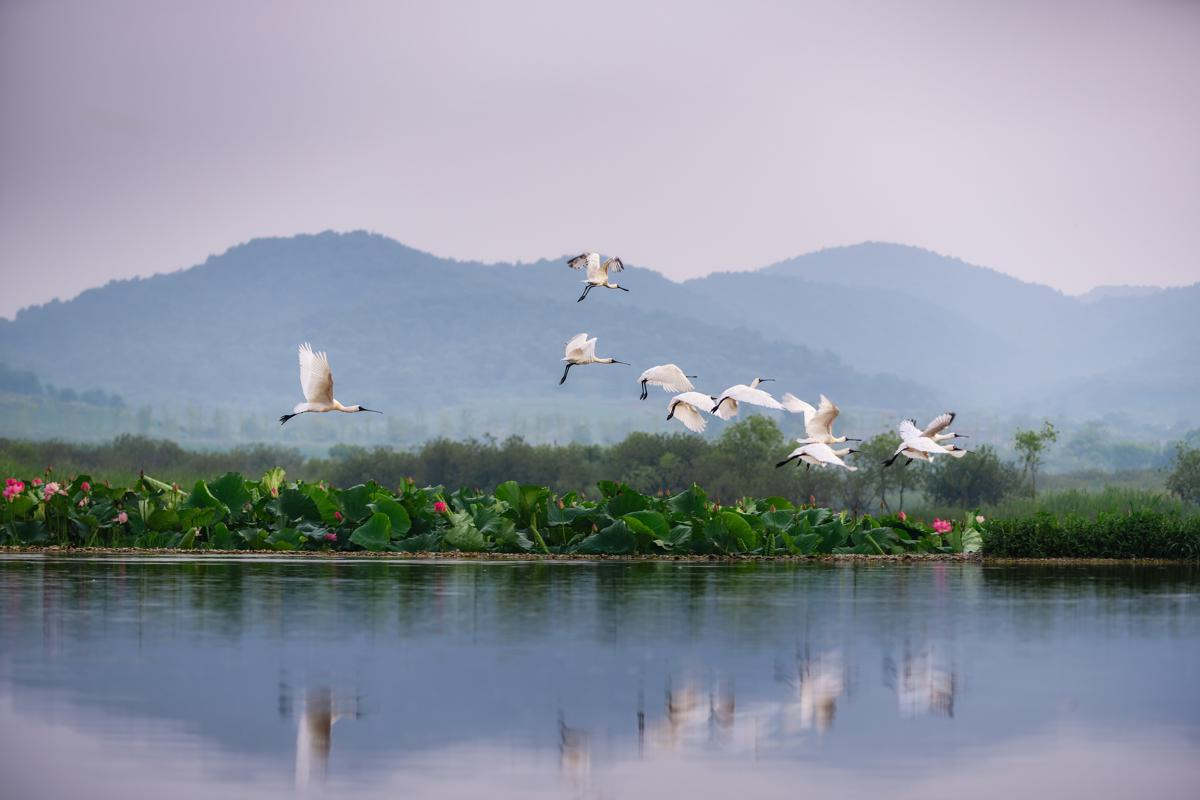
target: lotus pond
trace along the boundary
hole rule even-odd
[[[317,483],[287,482],[282,470],[276,469],[253,481],[233,472],[185,489],[144,476],[127,488],[98,484],[84,474],[59,483],[47,477],[9,478],[0,510],[0,544],[239,550],[303,550],[421,552],[438,551],[564,554],[801,555],[837,554],[972,553],[981,549],[981,519],[969,514],[959,521],[935,520],[930,526],[898,516],[853,518],[827,509],[797,506],[787,498],[744,499],[727,508],[711,501],[698,485],[668,498],[644,495],[623,484],[601,481],[594,501],[573,493],[557,496],[545,487],[503,482],[493,493],[417,486],[410,481],[393,491],[372,483],[340,489]]]
[[[902,563],[464,562],[221,556],[109,558],[0,555],[0,763],[7,797],[375,797],[798,797],[1195,797],[1200,786],[1200,687],[1192,678],[1200,661],[1200,572],[1196,566],[1002,566],[962,561]]]

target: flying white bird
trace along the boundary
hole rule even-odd
[[[771,378],[755,378],[749,386],[742,384],[733,385],[725,390],[716,401],[709,412],[727,420],[737,415],[740,402],[778,410],[782,410],[783,406],[768,393],[757,388],[761,383],[775,380]]]
[[[793,460],[798,459],[806,464],[806,470],[814,465],[821,467],[830,466],[839,466],[851,471],[857,471],[857,467],[846,464],[842,459],[845,456],[859,451],[847,448],[834,451],[828,444],[819,442],[805,443],[791,452],[787,458],[777,463],[776,468],[781,467]]]
[[[666,391],[675,393],[690,392],[695,388],[688,378],[698,377],[694,375],[685,375],[679,367],[674,364],[666,364],[649,368],[642,373],[638,379],[642,387],[640,399],[645,400],[648,395],[647,385],[651,384],[662,387]]]
[[[903,440],[891,457],[882,463],[884,467],[890,466],[899,455],[905,455],[907,459],[904,466],[916,459],[931,461],[934,454],[942,454],[952,452],[925,435],[923,431],[917,428],[914,420],[908,419],[901,422],[898,426],[897,430]]]
[[[574,269],[582,269],[586,267],[586,278],[583,282],[587,285],[576,302],[581,302],[592,288],[599,286],[612,289],[619,289],[628,293],[628,289],[608,280],[608,272],[618,272],[623,270],[623,263],[619,257],[613,257],[601,263],[600,254],[596,252],[585,252],[568,260],[567,265]]]
[[[841,443],[851,441],[861,441],[861,439],[843,436],[835,437],[832,433],[832,426],[841,409],[821,393],[818,409],[790,393],[785,393],[782,397],[782,404],[785,409],[794,413],[803,413],[807,437],[796,440],[798,444],[822,443],[826,444]]]
[[[687,391],[672,397],[669,403],[667,421],[677,417],[689,430],[699,433],[705,430],[707,423],[703,416],[702,411],[707,410],[713,401],[711,397],[702,393],[693,391]]]
[[[572,366],[596,363],[605,364],[621,364],[628,365],[628,363],[611,358],[596,358],[595,353],[596,338],[588,338],[587,333],[579,333],[566,343],[563,361],[567,364],[560,382],[560,386],[564,383],[567,377],[569,370]]]
[[[326,352],[314,352],[307,342],[299,346],[300,382],[305,401],[294,406],[292,413],[283,415],[279,419],[281,426],[293,417],[303,413],[320,413],[335,411],[350,413],[362,412],[383,413],[359,405],[345,406],[333,397],[333,379]]]
[[[945,430],[953,421],[956,417],[956,412],[944,412],[930,421],[921,434],[939,443],[956,438],[970,438],[969,436]],[[947,447],[958,452],[965,452],[959,448]]]

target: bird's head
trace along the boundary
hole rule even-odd
[[[776,379],[760,377],[755,379],[752,385],[752,388],[762,383],[774,381]]]
[[[360,404],[355,406],[355,410],[359,412],[363,412],[378,413],[382,414],[383,412],[368,408]]]

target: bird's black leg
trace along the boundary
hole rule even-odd
[[[286,414],[279,417],[279,421],[281,426],[297,414]]]
[[[905,467],[909,464],[911,464],[913,460],[912,458],[906,458],[906,460],[902,466]]]
[[[573,364],[568,363],[565,368],[561,379],[559,383],[561,386],[565,381],[567,377],[569,370]]]
[[[588,293],[593,286],[592,284],[588,284],[585,288],[580,296],[576,302],[580,302],[585,299]]]
[[[805,462],[805,467],[806,473],[810,470],[811,466],[811,464],[807,462]]]
[[[641,392],[640,399],[643,400],[647,399],[648,393],[647,385],[647,381],[643,380],[641,383]]]

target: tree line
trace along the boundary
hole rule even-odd
[[[697,482],[714,498],[726,504],[744,496],[782,496],[800,502],[845,509],[853,513],[901,510],[919,491],[927,502],[960,508],[975,508],[1036,491],[1038,472],[1047,451],[1054,443],[1054,427],[1048,422],[1039,430],[1017,431],[1014,438],[1021,462],[1006,461],[989,444],[976,447],[962,459],[940,458],[928,464],[881,466],[900,443],[896,433],[886,432],[856,446],[859,452],[847,458],[859,470],[807,469],[802,465],[774,466],[795,446],[773,419],[756,414],[727,427],[719,437],[711,440],[683,433],[632,433],[616,444],[531,444],[519,437],[454,440],[439,438],[409,449],[337,445],[323,458],[306,457],[297,449],[255,444],[222,451],[190,451],[171,441],[126,434],[101,445],[0,439],[0,466],[10,474],[53,468],[57,474],[87,473],[97,477],[125,478],[141,471],[163,480],[184,483],[230,471],[251,475],[279,466],[293,477],[346,487],[372,480],[391,488],[410,478],[421,484],[489,490],[508,480],[551,487],[554,491],[594,493],[599,480],[619,480],[644,493],[670,495]],[[1200,502],[1200,449],[1180,443],[1167,488],[1185,501]]]

